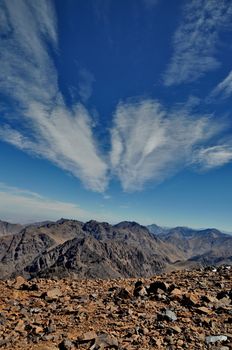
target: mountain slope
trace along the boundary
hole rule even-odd
[[[5,221],[0,220],[0,237],[3,236],[5,236],[15,234],[19,232],[23,229],[24,226],[19,224],[12,224]]]
[[[221,232],[215,229],[195,230],[190,228],[182,227],[177,227],[166,231],[161,232],[158,236],[163,242],[168,243],[174,248],[176,249],[177,254],[182,257],[178,260],[178,264],[188,266],[193,264],[193,261],[196,264],[208,265],[224,263],[231,261],[232,251],[232,236]]]
[[[105,222],[99,222],[92,220],[86,223],[74,220],[61,219],[56,222],[47,222],[25,227],[18,233],[0,236],[0,278],[6,278],[13,277],[20,274],[26,277],[64,277],[69,275],[82,278],[96,278],[147,277],[171,269],[188,268],[213,264],[219,264],[231,262],[232,242],[232,237],[217,230],[211,229],[198,231],[182,227],[177,227],[173,229],[165,229],[156,235],[150,232],[147,227],[139,225],[138,223],[125,221],[113,226]]]
[[[148,276],[164,270],[167,264],[171,263],[173,254],[168,245],[150,233],[147,228],[135,223],[123,223],[113,226],[107,223],[101,223],[94,221],[90,221],[84,224],[78,221],[61,219],[55,223],[49,223],[38,227],[32,225],[27,227],[18,234],[14,235],[12,239],[7,241],[0,241],[4,247],[1,257],[0,272],[2,277],[7,277],[18,274],[23,274],[28,277],[41,276],[65,276],[69,274],[74,274],[80,277],[94,277],[107,278],[141,276]]]
[[[114,278],[138,276],[148,276],[158,272],[162,271],[169,262],[168,256],[165,251],[166,245],[161,241],[149,233],[148,229],[137,224],[136,229],[134,224],[120,224],[113,226],[106,223],[99,223],[95,221],[90,221],[83,225],[81,236],[56,247],[48,252],[44,252],[34,260],[32,264],[25,269],[30,275],[47,277],[52,275],[65,276],[72,274],[82,277]]]
[[[19,232],[13,235],[9,235],[0,237],[0,274],[1,278],[4,278],[21,273],[24,269],[27,266],[40,254],[53,248],[77,236],[80,231],[81,231],[82,223],[78,221],[59,220],[55,223],[48,223],[34,226],[33,224],[26,227]]]

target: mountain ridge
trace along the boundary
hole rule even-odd
[[[0,236],[0,278],[8,278],[22,275],[28,278],[39,277],[49,277],[53,276],[62,277],[72,275],[78,278],[110,278],[133,277],[148,277],[154,274],[175,269],[198,267],[208,265],[228,263],[232,262],[232,237],[215,229],[196,230],[184,227],[166,228],[162,231],[156,224],[157,235],[147,227],[136,222],[124,221],[114,225],[108,223],[91,220],[85,223],[80,221],[61,218],[55,222],[45,222],[28,225],[24,227],[14,226],[8,223],[3,224],[8,227],[7,234]],[[12,233],[8,230],[12,227]]]

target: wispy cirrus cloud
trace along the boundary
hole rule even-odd
[[[86,109],[79,103],[69,108],[66,105],[58,85],[58,75],[52,58],[51,51],[56,52],[58,43],[55,12],[51,1],[47,0],[36,1],[16,0],[8,1],[1,1],[0,9],[1,29],[0,46],[1,50],[0,61],[1,66],[0,75],[0,91],[6,98],[11,99],[11,105],[15,104],[17,109],[11,109],[11,115],[5,115],[7,122],[1,126],[0,133],[1,139],[12,144],[21,149],[47,159],[81,179],[85,186],[96,191],[104,191],[107,184],[107,165],[103,158],[99,155],[97,143],[93,135],[91,123],[91,117]],[[17,128],[11,127],[12,117]]]
[[[91,97],[93,89],[93,84],[95,81],[94,75],[88,70],[86,68],[82,68],[80,69],[79,70],[79,94],[83,102],[87,102],[90,97]]]
[[[178,108],[168,111],[158,102],[153,100],[143,100],[136,103],[120,103],[116,111],[114,121],[114,127],[112,130],[112,141],[111,162],[114,173],[118,176],[125,191],[132,191],[141,189],[146,182],[152,180],[154,184],[161,182],[167,178],[190,164],[192,160],[194,149],[205,143],[211,138],[222,130],[223,126],[218,124],[211,116],[205,115],[191,115],[188,107]]]
[[[222,97],[226,98],[232,95],[232,71],[230,71],[230,72],[223,81],[220,82],[212,92],[210,97],[219,95]]]
[[[192,1],[188,1],[184,6],[182,20],[174,35],[173,42],[173,55],[164,76],[164,85],[169,86],[194,81],[203,76],[206,72],[211,71],[219,67],[220,63],[216,56],[216,49],[220,32],[223,30],[227,30],[232,28],[232,4],[230,1],[204,0],[194,0]]]
[[[193,163],[197,164],[203,170],[209,170],[213,168],[220,167],[232,161],[232,143],[230,142],[231,143],[226,143],[209,147],[203,148],[202,148],[196,152],[193,158]]]
[[[152,180],[157,184],[189,164],[197,162],[203,166],[212,155],[212,151],[202,151],[209,149],[206,142],[222,130],[223,126],[216,123],[212,116],[191,114],[191,106],[198,102],[192,98],[186,105],[168,110],[156,100],[143,100],[131,103],[119,103],[114,115],[114,124],[111,130],[112,149],[110,155],[100,153],[93,131],[91,114],[80,102],[67,107],[58,82],[58,74],[52,57],[58,50],[58,42],[56,16],[52,3],[48,0],[33,1],[19,0],[3,0],[0,5],[0,65],[0,91],[8,100],[10,108],[2,109],[1,114],[5,121],[0,127],[0,139],[36,156],[46,158],[61,168],[69,172],[82,181],[86,187],[92,190],[102,192],[106,189],[108,182],[108,169],[119,178],[124,190],[131,191],[143,188],[146,182]],[[176,48],[166,81],[167,85],[195,79],[205,72],[210,66],[209,57],[217,65],[218,63],[214,57],[214,50],[218,32],[214,25],[222,26],[227,25],[232,5],[225,6],[224,0],[217,7],[215,1],[195,0],[185,6],[185,21],[178,30],[175,37]],[[87,101],[92,92],[93,75],[86,71],[80,81],[79,92],[83,101]],[[222,146],[218,145],[214,151],[214,157],[223,159]],[[221,91],[226,91],[231,79],[225,79],[218,88]],[[218,160],[218,166],[226,163]],[[198,59],[201,52],[203,59]]]

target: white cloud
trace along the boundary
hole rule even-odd
[[[182,22],[176,31],[173,40],[174,52],[164,77],[164,82],[166,86],[176,85],[182,83],[194,81],[202,76],[207,72],[218,68],[220,64],[216,57],[216,46],[219,38],[219,34],[221,30],[231,29],[232,17],[232,2],[213,0],[195,0],[191,1],[187,1],[184,6]]]
[[[232,70],[223,81],[219,83],[213,91],[211,95],[211,96],[215,96],[219,94],[220,94],[224,97],[230,97],[228,96],[232,95]]]
[[[114,118],[114,125],[111,130],[112,148],[109,160],[98,152],[98,146],[93,134],[92,119],[85,107],[79,103],[67,108],[59,87],[57,71],[50,52],[58,52],[58,42],[56,24],[56,17],[52,4],[49,0],[32,1],[20,0],[3,0],[0,4],[0,90],[11,102],[2,114],[7,121],[0,126],[0,139],[36,156],[45,158],[77,177],[90,189],[101,192],[106,189],[108,181],[107,171],[110,167],[113,174],[119,177],[124,190],[130,191],[142,188],[145,182],[151,180],[159,182],[191,162],[192,152],[221,129],[209,116],[191,115],[191,106],[198,102],[193,97],[183,109],[179,107],[167,112],[159,102],[147,100],[136,103],[122,103],[118,105]],[[225,1],[218,3],[213,0],[209,2],[201,0],[195,0],[185,6],[185,21],[178,30],[175,37],[176,50],[169,70],[171,74],[166,77],[166,84],[188,80],[204,73],[209,60],[217,64],[213,57],[217,33],[214,25],[222,26],[227,23],[232,6],[225,7]],[[79,86],[82,100],[87,101],[91,94],[94,77],[86,70]],[[199,59],[198,54],[202,54],[203,59]],[[28,203],[28,199],[24,199],[24,203]],[[225,89],[225,83],[220,89]],[[68,207],[71,212],[73,207]],[[223,9],[225,13],[221,16]]]
[[[17,104],[17,108],[13,110],[10,118],[8,112],[8,124],[2,126],[0,130],[0,138],[23,150],[48,159],[60,167],[70,172],[84,183],[86,187],[96,191],[104,191],[107,184],[107,165],[97,151],[98,147],[92,133],[91,118],[87,110],[80,103],[71,108],[67,107],[58,86],[58,78],[55,66],[49,52],[52,46],[56,50],[57,42],[56,18],[52,4],[49,0],[34,1],[18,0],[5,1],[0,4],[0,16],[2,24],[0,42],[1,53],[0,60],[1,67],[0,74],[0,91],[13,101],[10,105]],[[13,117],[14,125],[18,125],[17,130],[11,127],[10,122]]]
[[[79,71],[79,94],[83,102],[87,102],[90,97],[91,97],[93,88],[93,84],[95,81],[94,75],[88,70],[84,68],[81,68]]]
[[[134,191],[142,188],[145,182],[152,180],[157,184],[181,169],[191,163],[194,149],[199,145],[203,144],[213,136],[219,132],[223,126],[218,125],[210,116],[189,115],[189,105],[187,108],[177,109],[167,112],[160,103],[152,100],[144,100],[136,103],[120,103],[115,114],[114,127],[112,130],[112,141],[111,162],[114,173],[120,180],[125,191]]]
[[[201,150],[196,151],[195,155],[193,159],[193,162],[197,164],[204,170],[208,170],[216,167],[220,167],[232,161],[232,144],[221,144],[223,145],[218,145],[210,147],[199,149]]]

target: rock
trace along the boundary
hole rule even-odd
[[[176,333],[181,333],[182,332],[181,328],[177,325],[172,325],[174,326],[172,326],[168,328],[172,330]]]
[[[45,300],[50,301],[55,300],[62,296],[62,291],[58,288],[53,288],[51,289],[46,292],[42,294],[42,298],[43,296]]]
[[[92,345],[91,350],[104,349],[118,349],[118,340],[113,336],[111,336],[107,334],[103,333],[103,334],[98,335],[93,346]]]
[[[151,283],[149,287],[148,288],[148,295],[155,294],[156,294],[158,289],[162,290],[163,292],[167,292],[168,287],[166,283],[161,281],[156,281],[152,283]]]
[[[179,300],[182,299],[183,293],[183,291],[177,288],[175,288],[170,291],[170,295],[171,299],[175,300]]]
[[[147,295],[147,291],[145,287],[142,285],[134,289],[133,295],[137,297],[143,297]]]
[[[4,313],[0,312],[0,325],[5,325],[3,324],[7,321],[5,316]]]
[[[150,341],[150,345],[154,347],[155,345],[158,349],[162,346],[162,342],[161,339],[157,338],[151,337]]]
[[[217,302],[217,298],[213,297],[209,295],[206,295],[202,296],[201,300],[206,303],[210,303],[213,304]]]
[[[28,291],[37,291],[39,290],[38,285],[34,283],[32,284],[27,283],[23,283],[20,287],[19,289],[21,290]]]
[[[37,344],[39,345],[34,345],[33,348],[33,350],[56,350],[60,349],[56,346],[57,345],[51,344],[48,346],[44,344]]]
[[[177,345],[182,348],[183,348],[184,342],[182,339],[178,339],[177,341]]]
[[[0,347],[2,347],[8,344],[6,343],[9,343],[11,341],[8,339],[0,339]]]
[[[131,296],[127,289],[123,288],[118,288],[120,289],[117,289],[114,295],[114,297],[122,299],[129,299]]]
[[[36,334],[40,334],[44,332],[44,331],[43,327],[39,326],[36,326],[34,329],[34,333]]]
[[[134,287],[135,289],[142,286],[143,284],[143,282],[139,280],[138,282],[137,280]]]
[[[14,286],[16,289],[21,289],[19,288],[23,285],[26,285],[27,283],[26,279],[25,278],[21,276],[17,276],[15,281]]]
[[[228,296],[229,292],[228,294],[228,291],[221,291],[217,293],[217,299],[219,299],[219,300],[224,298]]]
[[[149,329],[145,327],[143,328],[142,329],[142,333],[145,335],[149,334]]]
[[[206,343],[208,344],[212,343],[225,341],[227,340],[227,336],[223,335],[220,335],[216,336],[207,336],[205,340]]]
[[[59,349],[62,350],[70,350],[75,349],[73,342],[68,339],[64,339],[59,345]]]
[[[169,309],[164,309],[162,313],[158,314],[158,319],[163,320],[165,320],[175,322],[177,320],[177,316],[176,315],[174,311],[173,313],[173,311]]]
[[[25,327],[25,324],[23,320],[19,320],[15,328],[15,331],[20,332],[24,331]]]
[[[96,335],[95,331],[90,331],[85,333],[78,339],[82,342],[88,342],[96,338],[97,337],[97,333]]]
[[[30,311],[30,313],[33,313],[31,314],[35,313],[39,313],[43,310],[41,308],[35,307],[36,308],[31,308]]]
[[[19,290],[14,287],[14,282],[0,281],[0,330],[1,348],[8,350],[43,350],[47,349],[90,350],[105,350],[109,349],[132,350],[188,350],[202,349],[221,350],[228,350],[232,339],[231,333],[232,315],[231,303],[227,304],[229,297],[225,295],[221,300],[215,297],[220,290],[215,284],[224,284],[223,291],[230,292],[232,283],[231,273],[225,276],[225,271],[213,275],[202,270],[196,270],[190,271],[184,270],[163,274],[158,280],[170,285],[166,292],[159,288],[155,294],[133,297],[133,293],[135,289],[135,279],[115,279],[111,280],[95,279],[75,279],[74,276],[61,279],[37,279],[32,281],[38,286],[39,292],[31,290]],[[137,281],[136,290],[146,290],[158,276]],[[192,301],[185,304],[181,301],[184,295]],[[31,286],[33,282],[29,281],[26,285]],[[91,297],[94,293],[98,297]]]
[[[196,295],[192,293],[186,293],[185,295],[184,293],[182,300],[182,304],[186,306],[195,306],[199,305],[199,299],[198,299],[197,295]]]
[[[201,307],[199,307],[195,310],[200,314],[204,314],[208,315],[212,314],[212,310],[209,309],[203,306]]]

